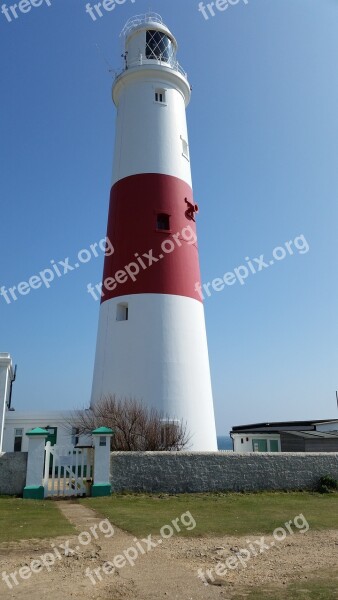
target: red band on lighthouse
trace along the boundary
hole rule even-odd
[[[189,297],[201,301],[200,295],[196,291],[196,283],[200,281],[200,274],[195,221],[187,209],[187,203],[194,205],[191,188],[183,181],[172,176],[157,174],[140,174],[120,180],[112,187],[108,223],[107,236],[115,249],[114,254],[105,258],[103,281],[103,293],[102,302],[118,296],[146,293],[171,294]]]

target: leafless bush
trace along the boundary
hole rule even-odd
[[[109,427],[115,431],[111,441],[111,450],[116,451],[174,451],[181,450],[186,447],[189,441],[186,426],[179,421],[173,421],[165,417],[154,409],[148,409],[141,402],[131,398],[119,399],[114,394],[104,398],[91,409],[74,411],[68,424],[76,429],[79,435],[88,435],[95,429],[102,426]]]

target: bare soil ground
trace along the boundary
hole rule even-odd
[[[94,585],[85,573],[88,567],[92,572],[135,544],[135,537],[116,528],[113,537],[108,539],[100,532],[99,538],[88,545],[79,547],[78,537],[40,540],[30,540],[0,545],[0,599],[7,600],[14,598],[18,600],[40,600],[44,598],[51,600],[69,599],[94,600],[101,598],[108,600],[210,600],[219,598],[233,600],[246,597],[248,588],[273,584],[281,586],[296,580],[311,578],[313,572],[323,569],[337,572],[338,562],[338,530],[289,534],[283,542],[277,542],[270,536],[265,536],[265,543],[274,546],[260,555],[257,543],[258,555],[248,560],[246,567],[240,565],[234,570],[228,570],[226,576],[220,578],[212,571],[213,580],[209,579],[210,585],[205,585],[197,575],[198,569],[209,570],[221,562],[260,538],[256,536],[246,537],[189,538],[175,537],[160,542],[158,546],[136,560],[135,566],[128,565],[109,574],[102,573],[102,580]],[[46,568],[24,580],[17,576],[19,584],[10,589],[2,579],[2,572],[17,572],[21,567],[29,565],[43,554],[55,551],[51,544],[58,547],[68,541],[71,549],[79,548],[75,553],[57,560],[48,573]],[[103,521],[93,511],[79,504],[61,501],[58,506],[80,533]]]

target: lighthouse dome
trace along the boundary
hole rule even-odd
[[[175,38],[163,21],[160,15],[156,13],[147,13],[147,14],[135,16],[128,20],[121,33],[125,41],[125,51],[124,56],[126,69],[135,67],[146,64],[159,64],[182,72],[176,60],[178,44]]]

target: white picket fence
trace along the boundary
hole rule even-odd
[[[52,446],[51,442],[47,442],[45,448],[45,455],[44,478],[43,483],[45,491],[45,497],[55,497],[82,496],[88,493],[88,487],[91,483],[93,472],[93,448],[76,448],[73,446],[60,446],[56,445]]]

